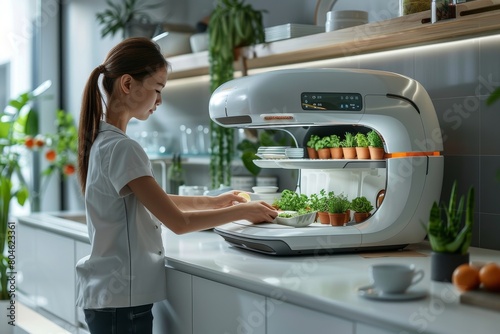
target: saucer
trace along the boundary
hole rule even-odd
[[[427,290],[407,290],[406,292],[399,294],[394,294],[384,293],[376,289],[371,286],[366,286],[358,289],[358,295],[365,298],[370,299],[378,300],[395,301],[403,301],[414,300],[423,298],[427,296]]]

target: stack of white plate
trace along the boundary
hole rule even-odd
[[[304,149],[302,148],[287,148],[285,152],[286,156],[291,159],[302,159],[304,156]]]
[[[265,41],[269,42],[303,36],[320,33],[324,32],[325,27],[321,26],[312,25],[296,24],[289,23],[287,24],[265,28]]]
[[[262,146],[264,147],[259,147],[259,148],[256,155],[261,158],[264,159],[283,159],[287,158],[286,153],[287,146],[272,146],[266,147]]]

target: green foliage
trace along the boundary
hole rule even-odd
[[[350,202],[344,194],[342,194],[336,195],[332,192],[329,193],[328,204],[328,210],[326,210],[330,213],[343,213],[350,209]]]
[[[220,85],[234,78],[234,70],[233,65],[235,58],[233,50],[237,47],[265,42],[265,34],[262,19],[262,11],[254,10],[251,5],[247,5],[241,0],[219,0],[211,15],[208,29],[209,37],[209,67],[211,91],[215,91]],[[233,143],[234,131],[230,128],[224,128],[211,121],[210,127],[211,133],[211,152],[210,171],[212,183],[212,187],[217,187],[222,184],[230,184],[231,168],[231,163],[233,159]],[[254,160],[252,153],[243,153],[245,160]],[[250,168],[252,173],[258,173],[259,169],[253,167],[249,164],[245,167]]]
[[[96,14],[96,18],[99,24],[102,26],[101,31],[101,37],[103,38],[109,34],[113,37],[118,31],[122,30],[122,37],[125,38],[125,29],[127,25],[133,21],[144,23],[150,22],[151,18],[145,11],[149,9],[154,9],[161,5],[161,3],[147,5],[141,4],[140,0],[123,0],[122,4],[117,4],[109,0],[106,1],[108,8],[102,12]]]
[[[281,210],[288,211],[298,211],[302,212],[305,211],[309,211],[308,202],[308,197],[304,194],[299,194],[291,190],[285,189],[282,193],[281,198],[278,199],[272,204],[276,207]]]
[[[325,189],[321,189],[320,193],[318,194],[315,193],[310,195],[308,205],[312,211],[315,211],[324,212],[328,211],[328,198],[329,200],[328,194],[327,194]]]
[[[369,146],[381,148],[383,147],[383,142],[381,138],[378,133],[374,130],[371,130],[371,131],[367,133],[367,138],[369,142]]]
[[[344,147],[356,147],[356,140],[353,134],[349,132],[346,132],[344,136],[344,138],[341,142],[341,146]]]
[[[369,142],[366,135],[362,133],[358,133],[355,135],[355,139],[358,147],[367,147],[369,146]]]
[[[340,147],[340,143],[341,145],[340,138],[336,135],[334,134],[329,136],[325,136],[316,141],[314,148],[317,150],[324,148],[329,148]]]
[[[500,99],[500,86],[493,91],[487,99],[486,102],[487,105],[491,105],[495,102]]]
[[[470,245],[472,234],[474,207],[474,187],[470,188],[467,195],[467,200],[465,212],[465,222],[462,224],[462,219],[464,204],[464,198],[463,194],[457,204],[457,182],[455,181],[452,187],[449,204],[442,203],[441,206],[435,201],[432,207],[430,214],[429,222],[426,228],[431,246],[435,252],[448,253],[453,253],[466,254]]]
[[[317,135],[311,135],[306,145],[311,148],[315,148],[316,143],[322,139]]]
[[[368,213],[372,211],[373,210],[373,206],[369,200],[365,197],[363,196],[362,196],[354,198],[351,202],[351,204],[350,208],[356,212],[361,213]]]

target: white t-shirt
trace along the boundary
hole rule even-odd
[[[98,135],[91,149],[89,163],[85,199],[88,229],[91,245],[91,254],[81,259],[77,265],[77,305],[86,308],[129,307],[149,304],[166,298],[166,281],[163,246],[161,236],[161,223],[140,203],[127,185],[130,181],[143,176],[152,176],[151,164],[142,147],[119,129],[101,121]]]

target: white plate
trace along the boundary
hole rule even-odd
[[[375,289],[371,286],[365,286],[367,287],[362,287],[358,289],[358,295],[365,298],[370,299],[376,300],[397,301],[403,301],[414,300],[423,298],[427,296],[427,290],[416,290],[408,289],[405,293],[399,294],[391,294],[383,293],[379,290]]]

